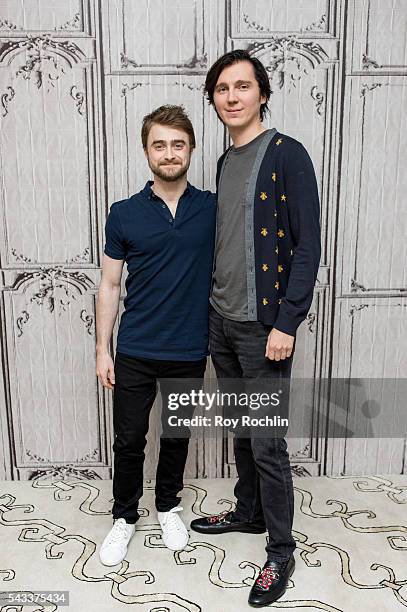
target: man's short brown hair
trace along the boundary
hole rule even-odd
[[[145,150],[147,147],[147,141],[149,133],[153,124],[165,125],[170,127],[179,129],[187,133],[191,149],[195,148],[196,145],[194,131],[192,124],[183,106],[177,105],[163,105],[158,108],[143,118],[141,133],[142,145]]]

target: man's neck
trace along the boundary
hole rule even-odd
[[[259,122],[255,124],[241,129],[243,128],[229,128],[229,133],[235,147],[239,147],[244,145],[250,142],[260,134],[267,129]]]
[[[176,204],[181,196],[184,192],[187,186],[187,179],[186,175],[175,181],[164,181],[159,177],[153,174],[153,183],[151,187],[155,194],[163,199],[167,203],[172,203]]]

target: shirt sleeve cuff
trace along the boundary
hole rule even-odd
[[[280,311],[274,324],[273,323],[273,328],[274,328],[282,332],[295,337],[297,329],[302,321],[297,319],[297,318],[284,312],[280,307]]]

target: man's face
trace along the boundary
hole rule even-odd
[[[248,61],[243,60],[224,68],[219,77],[215,87],[214,96],[214,102],[217,113],[225,125],[230,128],[244,128],[256,122],[260,121],[260,106],[266,102],[266,97],[260,94],[259,86],[257,82],[252,64]]]
[[[171,182],[175,181],[185,175],[188,171],[192,151],[190,146],[188,134],[182,130],[154,123],[149,131],[145,153],[151,171],[157,176],[164,181]]]

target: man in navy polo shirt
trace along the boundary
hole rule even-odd
[[[113,524],[100,549],[100,559],[104,565],[116,565],[124,558],[138,518],[138,504],[143,492],[143,466],[150,411],[156,396],[158,378],[203,378],[208,354],[208,311],[213,257],[216,209],[214,193],[197,189],[187,182],[187,173],[195,143],[193,127],[182,106],[165,105],[143,118],[142,144],[153,177],[139,193],[112,205],[106,223],[106,240],[96,314],[97,322],[97,374],[102,385],[114,391],[113,420],[114,427]],[[178,514],[180,510],[178,493],[183,487],[183,476],[188,450],[189,437],[179,438],[161,437],[155,489],[158,518],[163,531],[163,541],[171,550],[181,550],[188,542],[188,533]],[[119,305],[122,269],[125,260],[128,270],[124,311],[120,323],[114,365],[108,348]]]

